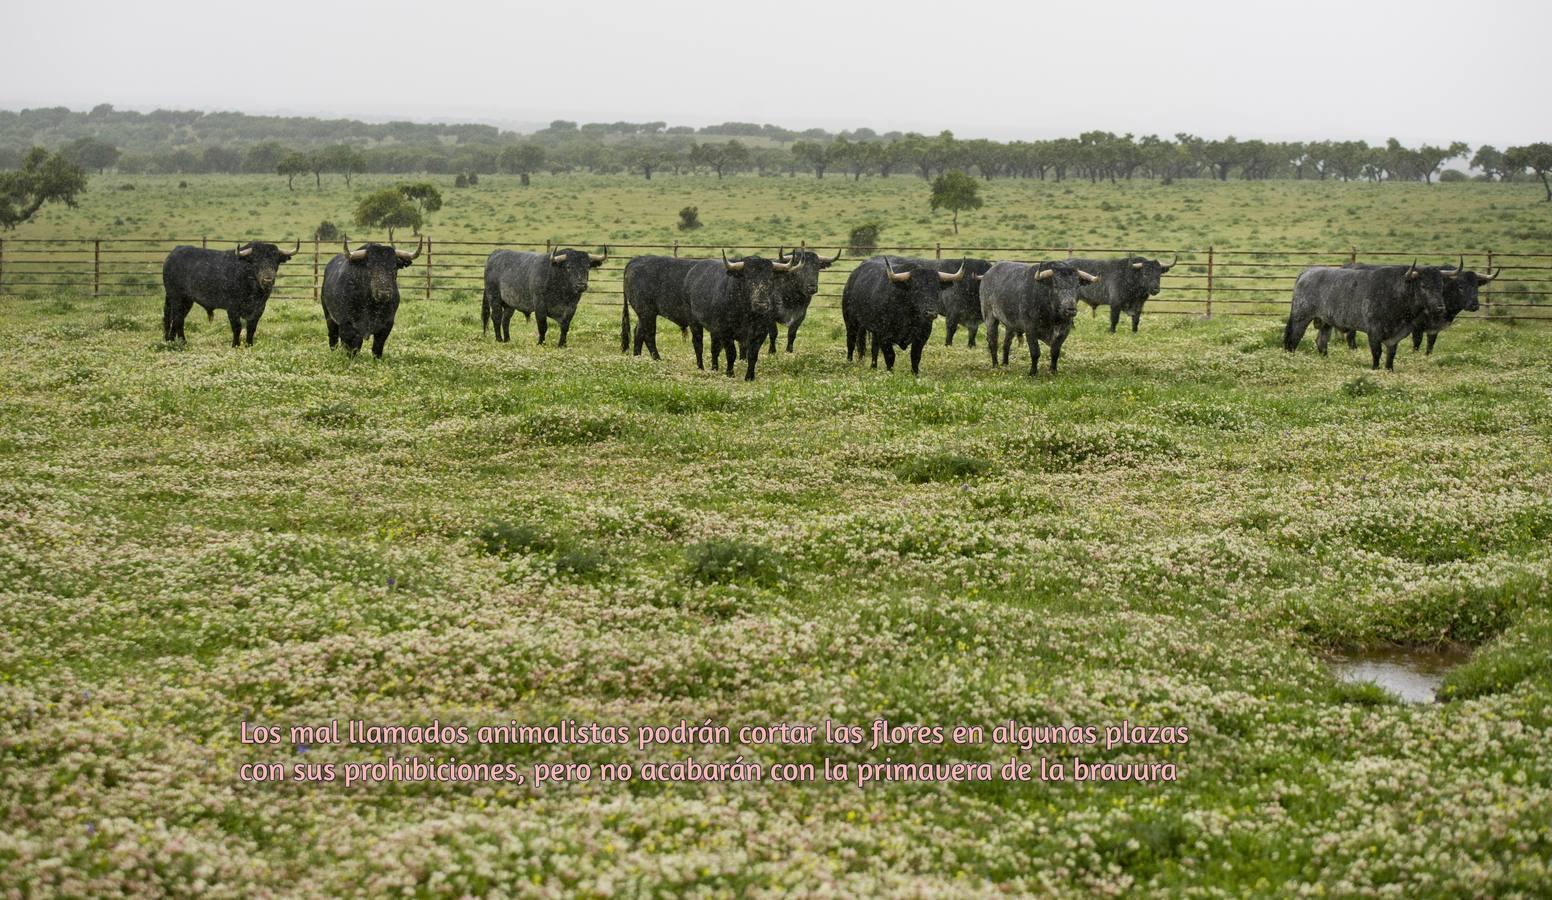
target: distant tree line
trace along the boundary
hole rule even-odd
[[[160,110],[152,113],[120,112],[105,104],[83,113],[57,108],[0,113],[0,169],[15,169],[32,145],[52,146],[82,169],[137,174],[247,173],[280,175],[295,190],[298,180],[321,188],[324,175],[340,175],[346,182],[359,173],[480,175],[506,172],[528,178],[541,172],[655,175],[736,174],[865,177],[917,176],[930,181],[954,170],[980,177],[1102,181],[1194,179],[1392,181],[1458,180],[1466,175],[1444,167],[1450,160],[1466,160],[1488,180],[1515,180],[1552,171],[1544,144],[1499,149],[1458,143],[1406,147],[1394,138],[1377,147],[1362,141],[1279,142],[1176,134],[1171,138],[1088,130],[1075,137],[1030,141],[961,140],[946,130],[933,137],[913,132],[790,130],[767,124],[729,122],[697,129],[658,122],[579,123],[560,119],[528,136],[487,126],[363,122]]]

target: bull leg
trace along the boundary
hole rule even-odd
[[[952,346],[954,336],[958,327],[957,315],[951,310],[945,317],[945,329],[946,333],[945,340],[945,346]]]
[[[242,321],[239,315],[235,311],[229,310],[227,312],[229,323],[232,333],[232,347],[236,348],[241,346],[241,341]]]
[[[721,370],[720,356],[722,352],[722,345],[721,340],[715,332],[710,333],[710,346],[711,366],[712,370],[717,371]]]
[[[572,318],[569,314],[566,318],[560,321],[560,338],[558,344],[558,348],[565,348],[567,344],[567,338]]]
[[[382,359],[385,344],[393,328],[393,324],[389,323],[384,328],[373,335],[372,353],[375,358]]]
[[[1412,348],[1414,352],[1420,349],[1423,341],[1424,331],[1423,327],[1415,327],[1412,332]]]
[[[778,325],[774,320],[769,327],[769,351],[774,354],[777,350],[778,330]]]
[[[180,297],[176,298],[170,297],[164,310],[165,337],[169,341],[177,341],[181,343],[186,343],[186,337],[184,331],[186,319],[193,306],[193,302]]]
[[[491,308],[490,297],[491,291],[490,286],[487,282],[482,293],[482,335],[488,333],[491,317]]]
[[[348,356],[355,357],[360,351],[365,335],[352,332],[342,334],[342,339],[344,342]]]
[[[1430,355],[1433,351],[1436,340],[1438,336],[1438,332],[1432,332],[1427,335],[1426,350],[1424,355]]]
[[[1001,365],[1008,366],[1011,347],[1014,335],[1014,329],[1010,326],[1003,339],[1001,354]]]
[[[703,330],[699,325],[691,326],[691,331],[692,341],[696,359],[697,368],[704,371],[703,348]]]
[[[884,358],[886,367],[886,371],[892,372],[895,359],[894,345],[890,342],[883,342],[882,351]],[[874,337],[875,344],[879,343],[879,337],[876,333]]]
[[[1040,357],[1040,343],[1038,339],[1030,337],[1027,342],[1030,358],[1030,377],[1037,377],[1038,362]],[[1056,349],[1053,346],[1053,355]],[[1054,355],[1053,357],[1053,366],[1054,364]]]
[[[538,344],[544,345],[548,328],[548,316],[539,313],[536,323],[538,338]],[[525,317],[528,315],[525,311]]]
[[[755,380],[757,360],[761,350],[765,335],[757,334],[752,334],[747,342],[745,354],[747,361],[745,381],[751,381]],[[774,341],[775,335],[774,324],[769,334]]]
[[[660,360],[660,357],[656,342],[657,324],[656,317],[653,317],[645,331],[644,338],[652,360]],[[638,342],[637,352],[639,353],[640,345]]]
[[[878,366],[878,361],[881,349],[879,336],[876,332],[871,334],[871,368],[875,370]],[[864,338],[866,341],[866,333]]]
[[[1393,364],[1399,341],[1386,345],[1386,355],[1385,366],[1387,370],[1393,371],[1394,367]]]
[[[910,353],[912,376],[918,376],[920,361],[925,342],[925,338],[912,342]]]
[[[340,339],[340,330],[337,323],[330,319],[326,316],[326,324],[328,333],[329,347],[332,352],[335,349]]]
[[[1120,307],[1116,306],[1110,306],[1110,320],[1109,331],[1114,334],[1118,326],[1121,313]]]
[[[786,352],[790,353],[794,352],[795,338],[801,323],[795,323],[788,326],[787,337]]]
[[[979,323],[972,322],[968,326],[968,346],[973,349],[976,345],[977,334],[979,329]]]
[[[1327,355],[1328,344],[1332,329],[1329,325],[1321,325],[1317,330],[1316,348],[1322,357]]]
[[[1369,347],[1371,352],[1372,360],[1371,370],[1379,370],[1380,362],[1383,346],[1378,336],[1373,333],[1368,333],[1368,339]]]
[[[1345,333],[1347,346],[1349,350],[1353,350],[1357,348],[1357,334],[1356,330],[1347,330]]]
[[[997,348],[999,327],[999,323],[996,318],[986,319],[987,335],[987,346],[994,369],[998,365]]]
[[[1054,376],[1057,372],[1057,367],[1063,344],[1067,336],[1065,333],[1057,337],[1050,345],[1050,371]],[[1038,344],[1038,341],[1032,341],[1031,344]]]
[[[247,346],[251,347],[254,342],[254,337],[261,314],[257,314],[246,320],[246,329],[245,342]]]
[[[722,346],[725,354],[726,376],[732,378],[735,364],[738,358],[738,346],[736,341],[731,336],[723,337]],[[763,341],[764,335],[759,336]]]
[[[1140,316],[1140,312],[1131,314],[1131,331],[1135,334],[1138,330]]]

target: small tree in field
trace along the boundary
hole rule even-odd
[[[1552,203],[1552,182],[1548,181],[1552,173],[1552,144],[1544,143],[1537,143],[1528,145],[1508,148],[1504,155],[1506,169],[1511,173],[1517,173],[1529,167],[1542,181],[1547,193],[1546,200]]]
[[[979,183],[964,173],[956,170],[940,175],[933,181],[931,189],[930,208],[934,212],[941,208],[949,210],[953,215],[954,234],[958,235],[958,216],[961,211],[979,209],[984,205],[979,193]]]
[[[304,154],[294,150],[286,152],[277,165],[277,174],[287,178],[288,190],[294,190],[294,178],[300,175],[305,175],[311,171],[311,164],[309,158]]]
[[[40,147],[34,147],[25,156],[18,170],[0,173],[0,226],[9,230],[30,219],[47,202],[62,202],[71,207],[75,206],[76,195],[86,190],[87,176],[81,167],[70,162],[59,154],[51,154]]]
[[[427,182],[408,184],[399,184],[396,189],[408,200],[415,203],[422,219],[429,213],[435,212],[441,209],[443,204],[442,197],[438,189],[432,184]],[[415,233],[419,233],[420,222],[416,222]]]
[[[542,146],[526,142],[505,147],[498,159],[502,168],[510,173],[519,175],[521,186],[529,186],[531,174],[543,166],[545,159],[545,152]]]
[[[688,206],[681,209],[679,216],[680,220],[678,226],[679,230],[683,231],[694,230],[703,226],[698,217],[698,207],[692,206]]]
[[[394,228],[410,227],[417,230],[423,222],[419,211],[397,188],[384,188],[367,195],[358,204],[353,220],[356,225],[363,228],[386,228],[389,242],[393,241]]]

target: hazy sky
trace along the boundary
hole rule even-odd
[[[1543,98],[1552,74],[1552,55],[1544,46],[1552,16],[1548,0],[1257,3],[1252,0],[1001,2],[982,0],[877,3],[807,0],[750,4],[657,0],[527,4],[462,0],[356,3],[242,2],[8,2],[0,58],[0,109],[50,105],[191,108],[386,118],[486,121],[509,126],[559,119],[657,121],[697,125],[736,119],[798,127],[952,130],[960,137],[1053,137],[1086,130],[1282,139],[1333,137],[1504,145],[1552,139],[1552,119]]]

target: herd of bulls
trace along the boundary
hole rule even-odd
[[[1160,292],[1160,278],[1174,266],[1134,255],[1117,259],[1059,259],[1034,264],[969,258],[946,260],[877,256],[861,262],[848,277],[841,299],[849,361],[870,349],[874,368],[881,352],[892,371],[896,348],[909,351],[914,375],[937,317],[945,318],[948,345],[962,325],[972,348],[983,321],[993,366],[1007,364],[1015,337],[1027,341],[1032,376],[1045,343],[1053,374],[1080,301],[1109,308],[1112,333],[1125,314],[1136,332],[1144,301]],[[625,265],[620,349],[658,358],[657,320],[664,317],[691,335],[698,367],[705,368],[705,336],[709,335],[712,369],[723,359],[729,377],[738,359],[746,360],[745,379],[753,380],[762,345],[776,349],[779,325],[786,325],[789,353],[819,285],[819,272],[839,260],[801,248],[769,260],[758,256],[716,260],[639,255]],[[1343,332],[1352,348],[1359,330],[1368,336],[1375,369],[1384,350],[1391,369],[1397,343],[1410,333],[1417,349],[1426,333],[1431,354],[1437,334],[1462,312],[1478,309],[1477,288],[1497,277],[1466,271],[1463,262],[1453,267],[1380,266],[1311,267],[1298,276],[1283,346],[1292,352],[1311,323],[1317,327],[1319,351],[1324,355],[1332,330]],[[229,252],[179,246],[164,262],[164,341],[183,341],[183,322],[194,305],[227,311],[234,346],[251,343],[281,265],[295,255],[269,243],[251,242]],[[603,264],[606,255],[563,248],[543,253],[497,250],[486,261],[482,302],[483,328],[505,343],[515,311],[536,319],[539,343],[545,340],[550,320],[559,325],[562,348],[591,270]],[[412,253],[373,242],[352,250],[347,240],[326,267],[320,297],[331,349],[342,341],[353,356],[370,335],[373,355],[381,358],[400,302],[396,273],[421,255],[423,241]],[[636,314],[633,346],[631,312]]]

